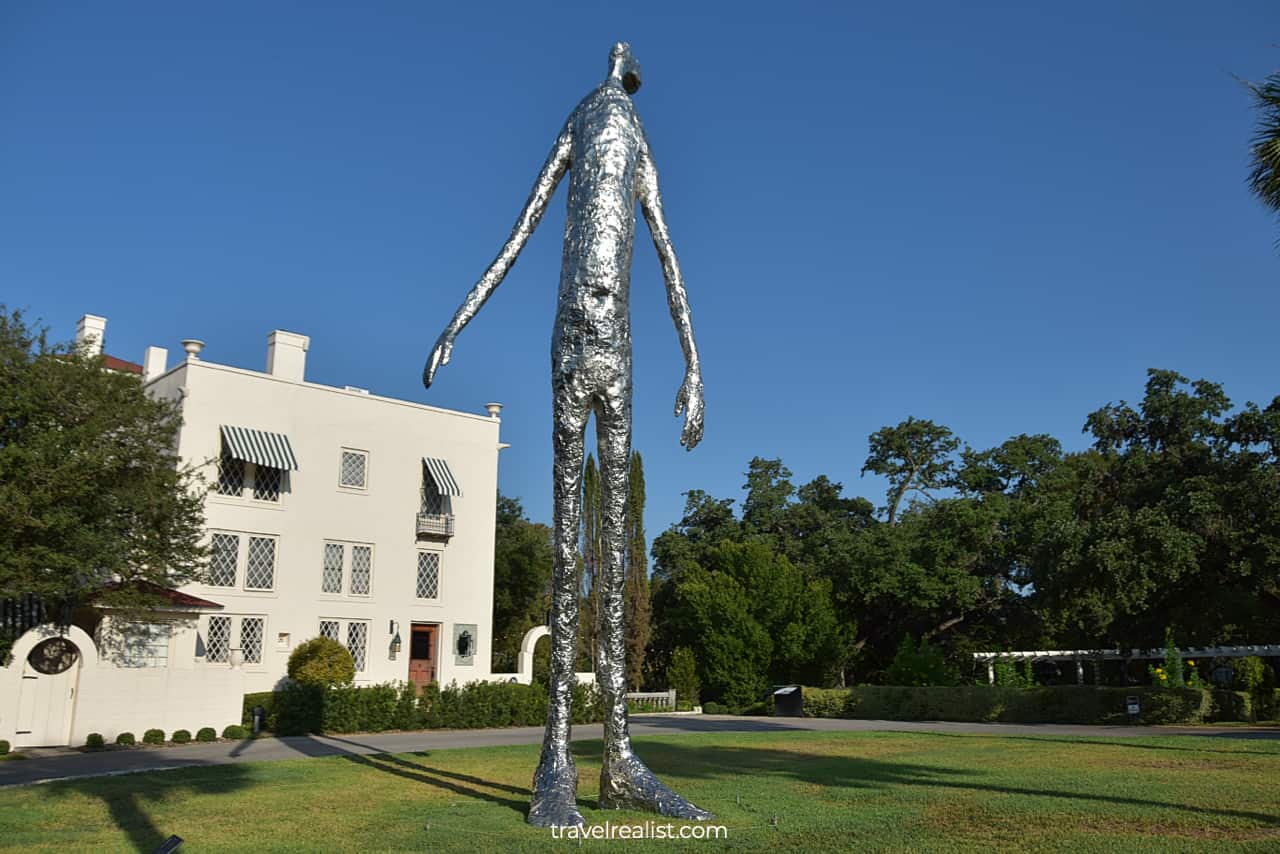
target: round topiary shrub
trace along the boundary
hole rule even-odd
[[[153,728],[145,731],[143,738],[144,744],[157,745],[163,745],[166,741],[164,730]]]
[[[316,637],[302,643],[290,654],[287,671],[290,678],[301,684],[328,688],[333,686],[350,684],[354,680],[355,667],[349,651],[337,641],[323,637]]]
[[[199,742],[212,742],[216,740],[217,736],[216,730],[211,727],[201,727],[196,734],[196,740]]]
[[[172,741],[176,744],[183,744],[188,743],[193,739],[190,731],[184,729],[180,729],[173,732]]]
[[[238,740],[248,738],[248,732],[243,726],[232,724],[223,729],[222,736],[225,739]]]
[[[105,740],[102,734],[94,732],[87,735],[86,740],[85,747],[92,750],[96,750],[103,749],[105,745]]]
[[[0,739],[0,755],[5,755],[9,753],[11,748],[10,742],[7,740]]]
[[[133,733],[125,731],[118,734],[115,740],[116,745],[132,746],[136,744],[136,739]]]

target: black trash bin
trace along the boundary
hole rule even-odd
[[[803,717],[803,699],[801,686],[796,685],[787,685],[783,686],[776,686],[773,691],[774,711],[774,716],[797,717]]]

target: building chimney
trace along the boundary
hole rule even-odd
[[[167,349],[150,345],[145,351],[143,367],[143,383],[150,382],[165,373],[167,366]]]
[[[503,406],[501,403],[492,402],[485,404],[485,406],[490,418],[498,419]]]
[[[272,375],[293,382],[302,382],[304,378],[306,354],[309,347],[309,337],[281,330],[274,330],[268,335],[267,372]]]
[[[80,318],[77,324],[76,339],[77,346],[81,348],[90,356],[98,356],[102,354],[107,320],[103,317],[87,314]]]

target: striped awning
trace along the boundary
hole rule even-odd
[[[427,472],[435,483],[441,495],[461,497],[462,493],[461,489],[454,477],[446,461],[429,457],[423,457],[423,462]]]
[[[221,425],[221,433],[226,453],[232,458],[262,466],[284,470],[297,470],[299,466],[287,436],[277,433],[229,425]]]

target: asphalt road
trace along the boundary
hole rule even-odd
[[[504,729],[400,732],[346,736],[301,736],[149,748],[113,749],[89,753],[66,749],[22,750],[31,759],[0,762],[0,788],[71,779],[244,762],[267,761],[348,754],[355,755],[540,743],[543,735],[542,726]],[[1210,738],[1280,739],[1280,728],[1136,727],[959,723],[751,717],[719,715],[639,715],[631,717],[631,731],[636,736],[710,732],[864,731],[924,732],[997,736],[1088,737],[1126,738],[1159,735],[1186,735]],[[574,741],[602,738],[602,728],[599,724],[574,727]]]

